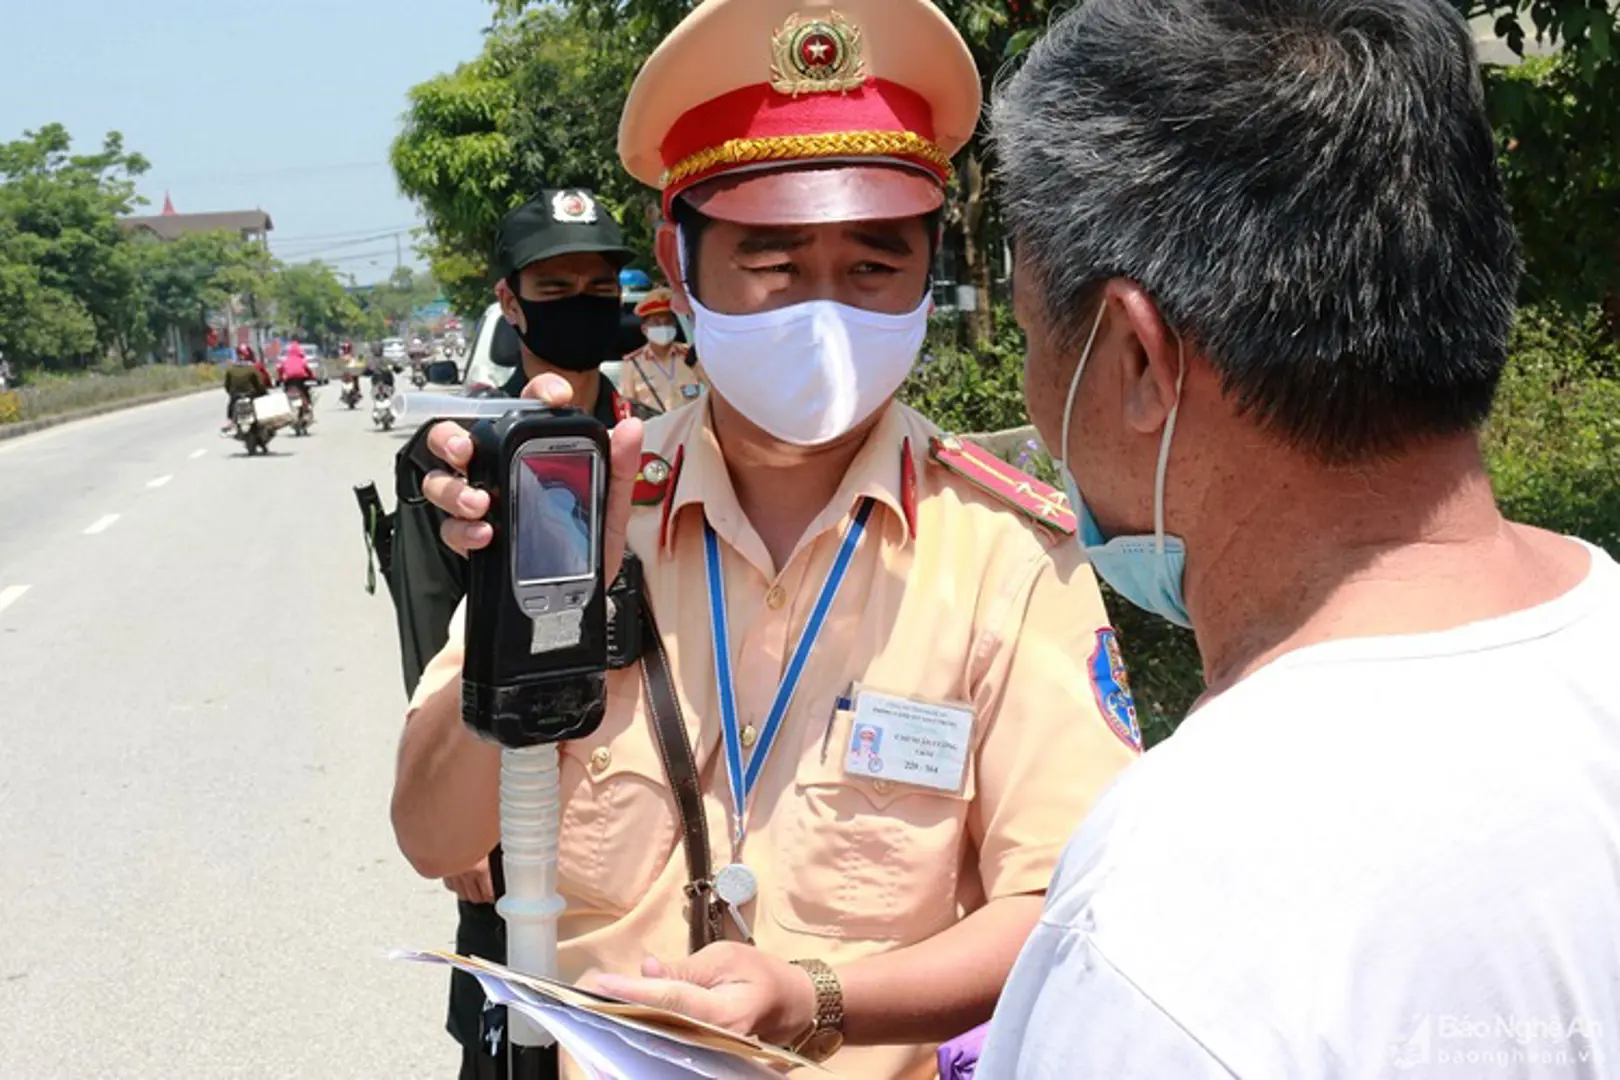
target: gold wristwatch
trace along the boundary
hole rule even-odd
[[[843,1045],[844,1000],[841,983],[833,969],[823,961],[810,959],[791,961],[794,965],[805,971],[811,978],[816,994],[816,1012],[810,1028],[790,1045],[789,1049],[801,1056],[819,1064],[831,1058]]]

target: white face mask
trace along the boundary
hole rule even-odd
[[[645,336],[650,343],[657,346],[668,346],[675,341],[677,334],[676,327],[665,325],[651,326],[645,330]]]
[[[926,298],[913,311],[899,316],[877,313],[822,299],[746,316],[714,313],[693,300],[696,352],[714,389],[752,422],[779,440],[801,446],[816,446],[839,438],[872,416],[894,395],[913,367],[926,335],[930,301]]]

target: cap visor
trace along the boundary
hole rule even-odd
[[[634,253],[627,248],[586,241],[542,247],[532,253],[524,252],[512,261],[516,264],[513,270],[520,270],[537,262],[565,255],[587,253],[598,253],[604,255],[617,269],[621,269],[635,258]]]
[[[705,216],[744,225],[804,225],[869,220],[888,220],[922,216],[940,209],[945,196],[938,179],[920,170],[897,164],[834,164],[810,167],[800,164],[793,167],[734,172],[699,184],[679,196]]]

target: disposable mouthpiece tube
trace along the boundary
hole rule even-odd
[[[397,420],[419,423],[431,419],[458,420],[474,420],[499,417],[514,411],[529,411],[546,407],[542,402],[530,399],[496,398],[469,398],[450,394],[419,392],[397,393],[392,399],[391,408]]]

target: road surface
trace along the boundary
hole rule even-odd
[[[375,478],[390,505],[389,464],[402,436],[374,431],[368,409],[341,410],[336,384],[322,390],[311,438],[276,437],[269,457],[248,458],[219,434],[224,394],[204,394],[70,424],[0,444],[0,1078],[450,1078],[460,1057],[444,1032],[444,975],[385,959],[391,947],[451,945],[455,904],[439,883],[418,879],[397,853],[387,816],[394,755],[405,700],[388,597],[364,592],[366,558],[351,485]]]

